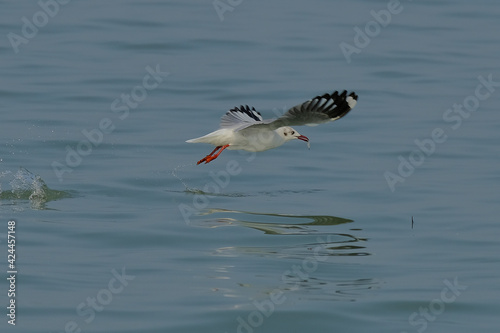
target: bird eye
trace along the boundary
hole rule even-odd
[[[296,133],[293,131],[290,133],[293,135]]]

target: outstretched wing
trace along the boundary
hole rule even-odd
[[[291,108],[282,116],[275,120],[267,122],[269,126],[275,129],[284,126],[318,125],[319,124],[339,119],[346,115],[357,103],[358,96],[352,91],[348,96],[345,90],[340,94],[336,91],[331,94],[325,94],[321,96],[317,96],[312,99]]]
[[[317,125],[325,122],[334,121],[343,117],[356,105],[358,97],[353,91],[349,94],[344,90],[340,95],[337,90],[330,94],[325,94],[321,96],[317,96],[312,99],[291,108],[282,116],[276,119],[263,120],[261,114],[252,107],[247,105],[233,108],[226,113],[221,119],[220,127],[233,129],[235,131],[252,128],[252,130],[265,127],[269,130],[273,130],[285,126]]]
[[[223,128],[230,128],[235,130],[239,130],[241,129],[255,124],[262,123],[263,119],[260,113],[256,111],[254,107],[245,106],[241,105],[240,107],[236,107],[230,110],[221,118],[220,127]]]

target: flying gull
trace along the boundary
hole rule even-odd
[[[263,151],[281,146],[286,142],[295,139],[303,140],[309,144],[309,140],[306,136],[302,135],[290,126],[298,126],[307,125],[312,126],[337,120],[343,117],[356,105],[358,97],[354,91],[348,94],[345,90],[340,94],[336,90],[331,94],[325,94],[321,96],[317,96],[288,110],[283,116],[275,119],[264,120],[259,112],[248,105],[232,108],[221,118],[220,129],[198,138],[187,140],[188,143],[207,143],[217,146],[213,151],[197,163],[208,163],[217,158],[224,149],[235,150],[244,150],[252,152]]]

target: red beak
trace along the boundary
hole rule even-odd
[[[309,140],[306,136],[302,135],[301,135],[297,137],[297,139],[302,140],[306,142],[309,142]]]

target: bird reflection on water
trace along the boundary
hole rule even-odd
[[[221,209],[210,209],[200,214],[192,226],[209,228],[232,227],[243,227],[263,232],[249,241],[234,240],[235,245],[216,248],[212,254],[217,257],[240,258],[242,263],[248,261],[262,263],[263,258],[267,264],[261,268],[255,267],[255,276],[243,281],[237,272],[248,268],[235,266],[224,268],[223,279],[235,279],[239,286],[245,286],[245,290],[238,288],[226,291],[229,298],[249,292],[259,294],[266,292],[271,286],[285,292],[290,298],[294,295],[301,298],[329,300],[342,300],[353,301],[369,290],[380,288],[381,281],[363,274],[362,264],[353,257],[363,257],[372,255],[366,248],[367,239],[359,236],[363,229],[351,228],[346,232],[345,226],[354,222],[350,219],[324,215],[298,215],[249,212]],[[334,228],[342,226],[342,232],[335,232]],[[274,237],[283,236],[277,243]],[[276,267],[269,271],[268,264]],[[270,280],[261,285],[263,279]],[[273,236],[272,239],[261,236]],[[215,271],[222,272],[215,267]]]

